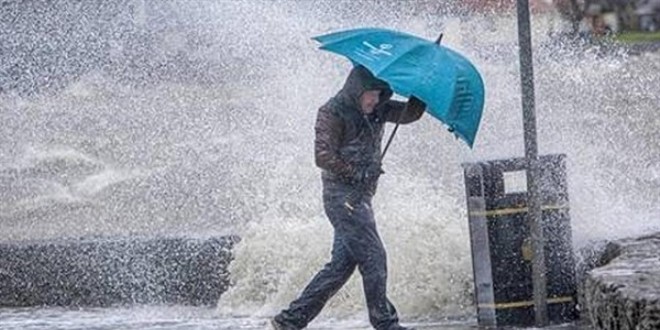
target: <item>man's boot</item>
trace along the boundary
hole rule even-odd
[[[271,325],[273,330],[300,330],[292,326],[286,325],[280,323],[274,318],[273,317],[270,321]]]
[[[406,327],[396,324],[398,325],[391,326],[393,327],[388,328],[388,330],[417,330],[414,328],[410,327]]]

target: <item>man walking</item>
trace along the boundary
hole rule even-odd
[[[376,227],[371,202],[376,190],[378,178],[383,172],[381,168],[381,145],[385,122],[410,123],[420,119],[425,109],[425,104],[412,96],[407,103],[390,100],[393,92],[387,83],[376,78],[363,66],[353,68],[340,92],[319,109],[315,129],[315,164],[322,169],[323,199],[325,211],[334,229],[334,237],[331,260],[310,282],[299,297],[291,303],[289,307],[274,317],[271,323],[276,330],[303,329],[318,315],[326,303],[347,281],[357,267],[362,276],[370,322],[376,330],[400,330],[406,328],[399,325],[396,309],[386,296],[387,266],[386,253]]]

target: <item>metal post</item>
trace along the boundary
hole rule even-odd
[[[525,149],[525,155],[527,163],[528,222],[533,243],[533,286],[536,326],[543,327],[548,324],[547,301],[547,286],[543,231],[539,191],[537,181],[539,172],[535,109],[534,86],[531,40],[531,30],[529,6],[528,0],[517,0],[517,8],[520,66]]]

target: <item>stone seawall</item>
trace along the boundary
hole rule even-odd
[[[183,238],[88,238],[76,240],[20,242],[16,243],[0,243],[0,307],[55,306],[105,306],[127,304],[161,304],[214,305],[229,284],[228,265],[232,259],[231,248],[239,240],[235,237],[223,237],[203,239]]]
[[[608,243],[601,251],[598,263],[595,268],[587,272],[581,284],[583,313],[596,329],[613,330],[660,330],[660,232],[647,236],[621,240]]]

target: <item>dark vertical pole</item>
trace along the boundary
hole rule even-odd
[[[544,242],[539,191],[537,181],[539,174],[535,108],[534,83],[531,41],[531,29],[529,5],[528,0],[517,0],[518,29],[522,99],[523,116],[524,126],[525,154],[527,163],[528,221],[533,243],[533,290],[536,326],[543,327],[548,324],[547,303],[547,288],[546,269],[544,251]]]

